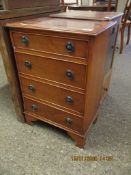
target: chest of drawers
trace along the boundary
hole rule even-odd
[[[39,19],[30,20],[8,24],[9,27],[12,45],[14,50],[15,60],[17,68],[23,100],[24,111],[26,122],[31,124],[33,121],[40,120],[58,127],[65,130],[76,142],[76,146],[83,148],[85,144],[86,136],[87,132],[92,124],[96,119],[103,95],[103,83],[107,67],[111,67],[112,61],[107,62],[109,53],[113,53],[113,49],[115,45],[116,32],[117,28],[117,24],[115,21],[111,22],[101,22],[78,20],[51,18],[37,18]]]

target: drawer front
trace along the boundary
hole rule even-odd
[[[26,113],[31,114],[35,114],[37,118],[38,115],[38,118],[42,120],[43,119],[44,121],[44,118],[50,120],[48,121],[52,121],[68,128],[70,128],[79,132],[81,132],[82,128],[82,122],[83,120],[81,118],[77,117],[74,115],[52,107],[33,100],[27,99],[29,98],[24,98],[25,112]]]
[[[17,52],[16,56],[16,60],[18,67],[19,72],[34,76],[35,76],[53,81],[81,88],[85,89],[84,88],[85,84],[85,80],[86,66],[84,65],[80,65],[75,63],[71,63],[64,61],[57,60],[41,57],[33,56],[25,54],[18,54]]]
[[[31,34],[19,33],[12,33],[13,39],[13,41],[15,48],[21,48],[33,50],[45,52],[65,55],[70,56],[72,56],[86,58],[87,54],[87,42],[83,41],[79,40],[81,41],[70,39],[60,38],[48,36],[40,35]]]
[[[24,94],[28,94],[40,99],[45,100],[43,101],[48,101],[48,102],[56,104],[79,112],[82,113],[84,112],[84,95],[76,92],[71,91],[48,84],[41,82],[36,81],[22,77],[19,79],[21,80],[22,90]]]

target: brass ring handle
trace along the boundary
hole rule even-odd
[[[67,96],[66,99],[66,103],[69,104],[73,104],[73,98],[71,96]]]
[[[71,70],[66,70],[66,74],[65,72],[67,78],[71,80],[75,79],[74,78],[74,72]]]
[[[28,84],[28,89],[33,92],[35,91],[35,86],[31,84],[29,86]]]
[[[30,107],[32,107],[32,111],[34,112],[38,110],[38,106],[34,104]]]
[[[28,46],[29,42],[29,41],[28,37],[24,36],[22,36],[21,41],[24,46]]]
[[[29,69],[33,68],[32,67],[32,65],[30,61],[25,61],[24,63],[25,67],[27,67]]]
[[[70,53],[74,52],[75,50],[75,49],[74,45],[70,42],[69,41],[66,45],[66,50]]]
[[[65,120],[65,121],[68,125],[72,125],[73,121],[70,117],[67,117]]]

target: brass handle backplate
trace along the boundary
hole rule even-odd
[[[75,49],[74,45],[70,42],[69,41],[66,45],[66,50],[70,53],[74,52],[75,50]]]
[[[28,84],[28,89],[33,92],[35,91],[35,86],[31,84],[29,86]]]
[[[75,79],[74,78],[74,72],[71,70],[66,70],[66,74],[65,72],[67,78],[71,80]]]
[[[29,41],[28,37],[24,36],[22,36],[21,41],[24,46],[28,46],[29,42]]]
[[[32,111],[34,112],[38,110],[38,106],[34,104],[30,107],[32,107]]]
[[[66,99],[66,103],[69,104],[73,104],[73,98],[71,96],[67,96]]]
[[[31,69],[32,67],[32,65],[30,61],[25,61],[24,64],[26,68]]]
[[[68,125],[72,125],[73,121],[70,117],[67,117],[65,120],[65,121]]]

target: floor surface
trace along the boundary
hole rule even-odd
[[[74,143],[68,135],[62,131],[56,128],[43,123],[36,123],[33,127],[26,124],[23,124],[17,121],[14,109],[12,102],[9,88],[5,74],[1,58],[0,59],[0,175],[131,175],[131,43],[124,51],[123,55],[116,54],[113,75],[109,94],[101,108],[98,122],[94,125],[92,127],[88,135],[87,142],[84,150],[75,147]],[[72,156],[83,156],[87,161],[73,161]],[[111,158],[111,160],[99,160],[107,158]],[[95,158],[95,160],[91,160]]]

